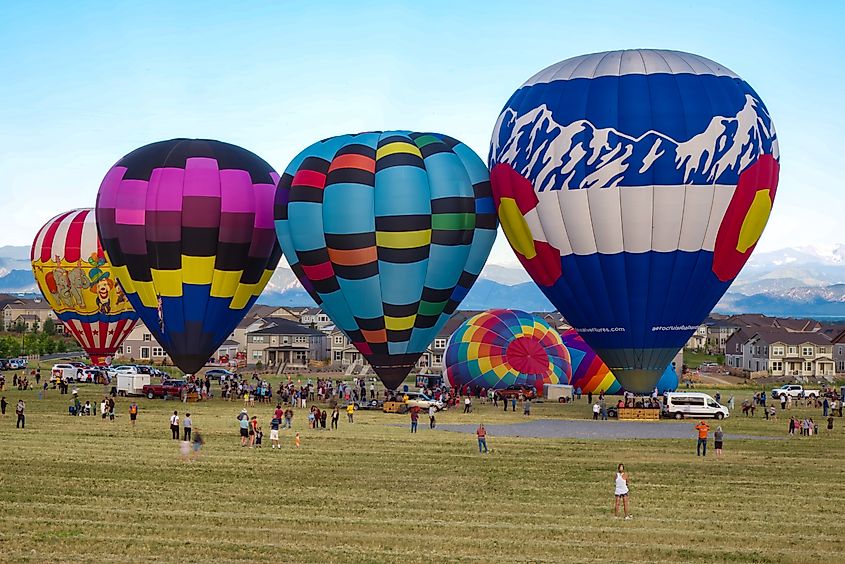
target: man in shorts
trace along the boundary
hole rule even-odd
[[[137,403],[133,401],[130,405],[129,410],[130,420],[133,427],[136,425],[137,416],[138,412],[138,407]]]
[[[281,423],[280,417],[274,416],[270,423],[271,428],[270,431],[271,448],[281,448],[279,441],[279,427]],[[281,411],[278,408],[277,411]]]

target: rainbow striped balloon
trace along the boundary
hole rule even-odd
[[[523,311],[498,309],[478,314],[464,322],[450,337],[445,354],[446,373],[452,387],[467,386],[500,389],[513,385],[533,386],[542,394],[544,384],[568,384],[572,374],[570,355],[558,332],[542,319]]]

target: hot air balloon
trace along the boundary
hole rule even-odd
[[[571,385],[575,388],[580,388],[583,393],[596,393],[603,392],[607,394],[622,393],[623,389],[611,371],[574,329],[570,329],[562,334],[562,341],[568,350],[571,357],[572,371]],[[678,385],[678,376],[671,364],[666,367],[655,386],[660,394],[666,391],[674,391]]]
[[[275,236],[272,213],[277,174],[265,161],[243,148],[213,140],[175,139],[146,145],[124,156],[109,170],[101,184],[97,200],[96,217],[103,247],[130,302],[176,365],[188,374],[198,371],[225,340],[254,303],[274,271],[281,255]]]
[[[572,368],[569,352],[562,342],[560,334],[543,319],[519,310],[496,309],[480,313],[466,320],[450,337],[445,352],[446,373],[451,386],[460,387],[466,385],[491,389],[502,389],[514,385],[531,386],[536,388],[538,395],[543,393],[543,384],[568,384],[572,375]]]
[[[635,392],[651,391],[668,363],[725,292],[754,249],[766,223],[777,188],[779,168],[778,141],[770,115],[756,92],[731,70],[700,56],[671,51],[635,50],[591,54],[567,60],[539,72],[513,94],[494,125],[489,160],[492,187],[498,215],[513,250],[543,292],[607,364],[625,389]]]
[[[107,365],[117,349],[136,325],[138,317],[116,280],[99,242],[93,209],[77,209],[56,216],[47,222],[39,231],[32,244],[31,257],[33,274],[44,297],[66,328],[88,354],[94,365]]]
[[[469,147],[443,134],[390,131],[338,136],[311,145],[293,160],[279,181],[275,211],[277,236],[286,257],[303,286],[369,362],[389,389],[398,387],[472,286],[487,258],[495,238],[497,223],[485,165]]]

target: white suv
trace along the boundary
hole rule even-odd
[[[60,363],[54,365],[51,370],[51,375],[54,380],[64,380],[66,379],[71,382],[76,380],[77,374],[82,372],[82,370],[68,363]]]

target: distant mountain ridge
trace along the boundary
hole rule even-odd
[[[729,290],[713,311],[720,313],[761,313],[774,316],[805,317],[845,317],[845,244],[808,247],[799,247],[755,254]],[[530,311],[550,311],[554,309],[539,289],[530,279],[522,267],[488,264],[461,305],[463,309],[509,308]],[[0,292],[19,294],[39,294],[38,290],[29,268],[28,247],[0,247],[4,254],[0,254]],[[257,302],[269,305],[314,306],[313,302],[289,268],[279,267]],[[15,264],[14,269],[2,271],[2,264]]]

